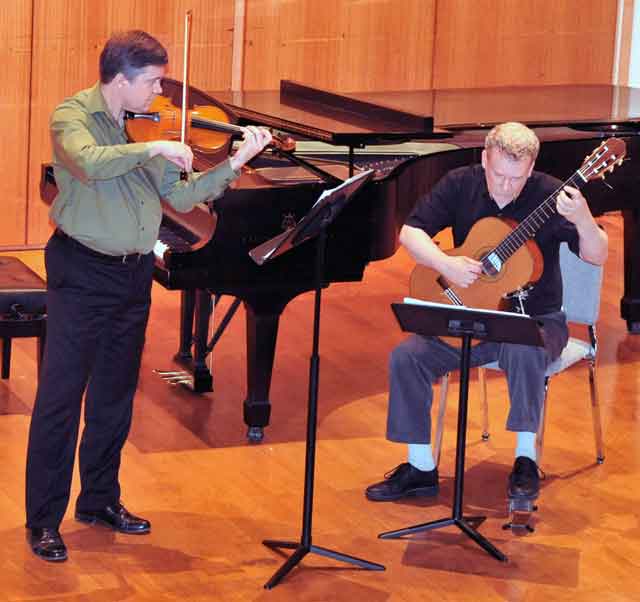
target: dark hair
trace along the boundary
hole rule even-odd
[[[101,82],[105,84],[110,83],[118,73],[122,73],[130,81],[134,79],[140,69],[150,65],[166,65],[168,61],[167,51],[154,37],[140,30],[115,33],[106,43],[101,53],[99,62]]]

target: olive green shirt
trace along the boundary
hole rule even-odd
[[[52,205],[50,215],[54,223],[70,236],[94,250],[111,255],[151,252],[156,241],[162,216],[161,198],[178,211],[185,212],[190,210],[199,202],[219,197],[238,175],[231,167],[228,160],[205,172],[193,173],[184,182],[180,178],[180,168],[160,155],[149,158],[148,143],[128,143],[124,127],[117,123],[109,111],[100,88],[98,84],[63,101],[55,110],[50,120],[50,130],[52,139],[54,172],[59,192]]]

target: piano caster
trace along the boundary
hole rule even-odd
[[[247,438],[249,443],[257,444],[262,442],[264,438],[264,431],[263,427],[255,426],[250,426],[247,432]]]
[[[640,322],[636,321],[627,320],[627,328],[629,333],[632,334],[640,334]]]
[[[529,533],[533,533],[535,529],[529,524],[533,513],[538,509],[534,499],[511,498],[508,502],[509,521],[502,526],[502,530],[511,530],[513,534],[520,535],[525,535]]]

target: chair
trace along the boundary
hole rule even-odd
[[[586,361],[588,365],[592,415],[596,452],[596,460],[600,465],[604,460],[603,440],[596,373],[597,338],[595,324],[598,318],[603,271],[602,266],[596,266],[582,260],[570,251],[566,242],[560,245],[560,263],[563,285],[563,307],[569,323],[587,326],[588,340],[571,336],[560,356],[548,366],[545,377],[545,397],[536,441],[538,463],[541,462],[544,441],[549,383],[551,377],[582,361]],[[449,376],[447,373],[442,379],[440,385],[440,400],[434,444],[434,456],[437,465],[440,458]],[[482,440],[489,439],[488,410],[485,370],[500,370],[497,361],[479,367],[479,379],[482,393],[483,427]]]
[[[2,379],[9,379],[12,338],[33,337],[38,337],[38,371],[39,371],[46,335],[46,283],[34,272],[18,259],[14,257],[0,256],[0,338],[2,342],[2,361],[0,375]]]

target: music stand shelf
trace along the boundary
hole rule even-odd
[[[485,521],[485,516],[464,516],[462,510],[463,498],[469,376],[471,341],[475,340],[543,346],[539,323],[527,316],[505,312],[475,309],[435,303],[415,302],[395,303],[391,307],[403,331],[426,336],[444,336],[462,338],[460,365],[460,384],[453,502],[451,516],[420,524],[379,534],[380,539],[390,539],[420,532],[454,525],[496,559],[505,562],[509,559],[472,525]]]

